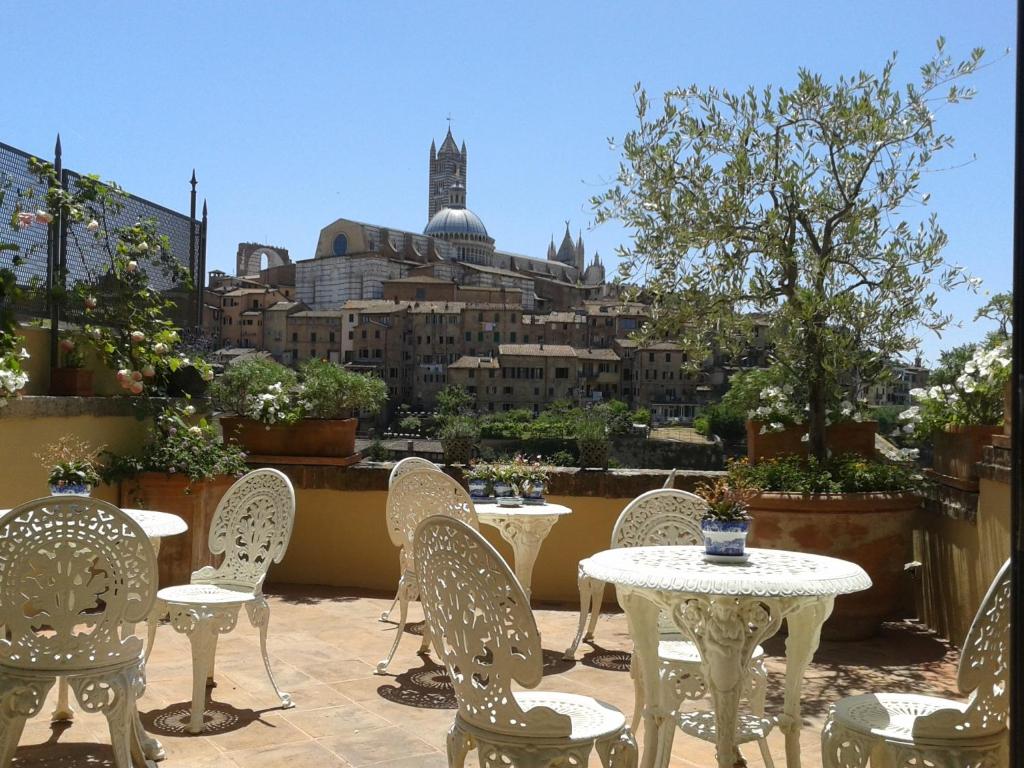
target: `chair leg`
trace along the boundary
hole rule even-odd
[[[638,761],[638,748],[632,733],[624,729],[620,734],[610,739],[605,739],[596,743],[595,747],[603,768],[636,768]]]
[[[448,764],[449,768],[464,768],[466,758],[469,751],[474,747],[474,742],[471,736],[463,731],[458,727],[457,723],[453,723],[448,732],[447,737],[447,748]]]
[[[282,704],[282,708],[290,708],[294,706],[290,694],[281,691],[275,679],[273,674],[267,649],[267,636],[270,615],[269,604],[260,594],[255,601],[245,604],[251,624],[259,628],[261,651],[266,672],[272,686]],[[210,672],[212,676],[213,668],[211,659]]]
[[[133,753],[133,742],[135,741],[134,724],[131,712],[134,708],[134,695],[125,689],[116,693],[114,704],[103,711],[107,719],[113,753],[113,763],[116,768],[134,768]]]
[[[429,626],[425,620],[424,622],[421,643],[418,653],[421,656],[429,655],[431,644],[431,635]]]
[[[563,660],[573,660],[583,637],[592,600],[593,582],[580,568],[578,572],[578,587],[580,595],[580,614],[577,631],[571,644],[563,654]]]
[[[759,749],[766,768],[774,768],[774,763],[766,739],[762,738],[757,740]]]
[[[382,622],[390,622],[390,617],[399,601],[401,590],[401,584],[396,591],[396,595],[392,603],[386,612],[382,613],[379,620]]]
[[[190,719],[187,729],[190,733],[199,734],[203,730],[206,699],[206,684],[208,673],[211,668],[216,647],[216,628],[212,621],[202,619],[187,633],[191,647],[193,669],[192,674],[193,680]]]
[[[593,641],[597,623],[602,605],[605,585],[603,581],[593,580],[592,582],[591,595],[590,620],[584,637],[584,641],[591,642]]]
[[[396,652],[404,632],[407,621],[410,593],[409,582],[404,574],[399,584],[399,600],[400,616],[394,640],[390,650],[385,659],[378,663],[376,670],[376,674],[384,674],[387,668],[390,664]]]
[[[9,768],[14,756],[26,722],[30,718],[38,714],[55,679],[27,679],[7,677],[0,679],[0,768]]]

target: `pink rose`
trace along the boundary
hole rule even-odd
[[[88,334],[92,339],[96,340],[100,340],[102,337],[102,333],[101,329],[97,328],[92,328],[88,330]]]
[[[154,366],[148,364],[143,367],[141,371],[142,375],[146,378],[150,378],[154,377],[156,372]]]
[[[145,341],[145,334],[140,331],[133,331],[130,336],[131,340],[133,344],[139,344]]]
[[[85,307],[88,309],[93,309],[97,307],[98,301],[95,296],[87,296],[84,301]]]
[[[94,232],[98,230],[100,225],[98,221],[94,219],[91,219],[86,226],[87,230],[91,232]]]
[[[129,391],[134,395],[138,395],[143,392],[144,386],[141,381],[137,381],[130,384]]]
[[[29,212],[19,212],[17,215],[18,228],[24,228],[32,226],[35,221],[35,217],[33,213]]]
[[[40,209],[35,212],[35,221],[38,223],[47,225],[51,223],[53,219],[53,215],[46,211]]]
[[[136,370],[131,372],[131,380],[134,382],[139,382],[143,379],[143,375],[140,371]]]
[[[127,262],[126,269],[129,273],[135,272],[138,266],[137,262],[135,260],[131,260]]]
[[[167,343],[159,342],[153,345],[153,349],[154,353],[158,355],[162,355],[166,354],[169,350]]]
[[[123,382],[125,379],[130,377],[130,371],[127,369],[119,369],[116,375],[116,379],[120,382]]]
[[[70,339],[60,339],[59,346],[62,351],[67,352],[74,350],[76,344]]]

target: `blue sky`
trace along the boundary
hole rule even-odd
[[[1014,40],[1013,2],[619,2],[364,3],[362,2],[34,2],[6,15],[0,38],[7,74],[0,140],[45,156],[61,131],[67,166],[116,180],[135,194],[187,211],[189,174],[194,166],[212,214],[207,265],[232,271],[237,242],[252,240],[288,247],[294,259],[311,257],[319,229],[340,216],[416,231],[425,225],[429,141],[443,138],[450,112],[454,133],[469,149],[468,200],[501,248],[543,257],[550,236],[560,237],[565,220],[611,263],[613,249],[628,234],[607,224],[591,232],[588,198],[615,174],[618,158],[606,142],[635,126],[631,85],[640,80],[652,94],[690,83],[740,89],[749,84],[792,84],[801,65],[829,76],[879,67],[891,50],[899,50],[901,80],[912,79],[943,33],[954,56],[980,44],[997,60]],[[964,166],[929,175],[923,186],[950,237],[947,259],[968,265],[993,291],[1009,288],[1011,248],[1013,60],[1005,56],[975,78],[977,100],[940,113],[938,127],[957,136],[958,146],[937,165]],[[925,340],[926,355],[983,332],[969,322],[983,297],[961,293],[944,297],[941,305],[965,321],[965,328]]]

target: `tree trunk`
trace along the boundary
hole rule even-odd
[[[825,374],[822,363],[822,354],[816,329],[812,325],[807,332],[807,344],[808,352],[807,359],[810,369],[808,388],[808,399],[809,411],[808,416],[809,454],[820,461],[827,459],[826,428],[827,404]]]

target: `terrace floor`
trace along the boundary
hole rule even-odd
[[[166,768],[270,768],[332,768],[340,766],[391,768],[446,767],[445,735],[454,715],[454,698],[442,670],[415,654],[420,638],[409,636],[402,642],[388,676],[374,676],[373,667],[389,648],[395,627],[377,620],[391,600],[344,589],[305,588],[269,590],[272,609],[269,645],[278,683],[292,694],[297,707],[282,711],[263,671],[256,631],[241,617],[237,630],[220,638],[216,681],[207,713],[209,734],[191,737],[184,732],[191,686],[191,666],[188,639],[161,625],[147,672],[148,688],[139,705],[145,727],[162,741],[167,753]],[[888,690],[955,695],[956,650],[914,623],[887,624],[877,639],[856,643],[823,642],[804,683],[804,767],[820,766],[818,735],[830,700],[854,693]],[[599,648],[583,646],[577,663],[561,661],[561,652],[573,637],[578,614],[570,608],[536,610],[546,652],[545,688],[594,695],[631,713],[634,693],[627,669],[630,644],[623,614],[603,615],[598,626]],[[43,713],[27,725],[13,765],[44,768],[113,765],[105,721],[101,716],[80,714],[71,726],[50,727],[53,694]],[[674,743],[672,767],[714,765],[713,746],[678,733]],[[781,708],[782,640],[776,637],[765,646],[770,656],[769,708]],[[779,768],[785,764],[781,734],[774,732],[769,744]],[[746,750],[750,766],[762,766],[756,747]],[[420,619],[419,607],[412,607],[412,620]],[[476,766],[475,755],[466,764]]]

